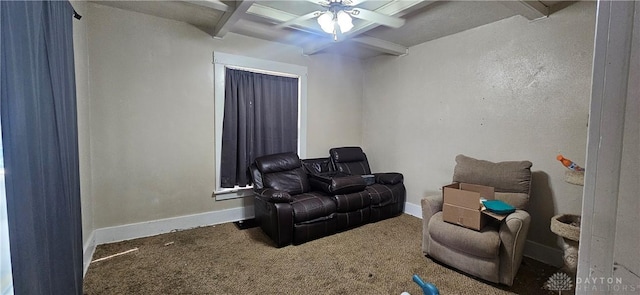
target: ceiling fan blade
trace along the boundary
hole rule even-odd
[[[356,6],[362,3],[368,1],[366,0],[349,0],[347,1],[343,1],[349,6]]]
[[[307,20],[317,17],[321,14],[322,14],[322,11],[316,11],[309,13],[292,19],[283,23],[279,24],[274,27],[279,28],[281,28],[288,27],[292,25],[301,23]]]
[[[310,2],[324,7],[329,5],[330,0],[307,0],[305,1]]]
[[[396,17],[383,14],[373,11],[360,8],[353,8],[350,13],[353,17],[381,24],[382,25],[395,28],[398,28],[404,25],[405,21],[404,19]]]

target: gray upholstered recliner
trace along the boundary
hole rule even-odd
[[[474,159],[463,155],[457,155],[453,181],[477,184],[495,187],[495,198],[513,205],[517,210],[505,218],[501,223],[485,226],[480,232],[442,221],[442,195],[425,197],[421,200],[423,219],[423,253],[436,260],[469,274],[491,282],[504,284],[511,286],[521,263],[523,250],[530,223],[530,216],[525,210],[529,199],[531,187],[531,169],[532,163],[528,161],[514,161],[494,163],[487,161]]]

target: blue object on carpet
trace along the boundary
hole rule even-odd
[[[413,281],[419,285],[422,288],[424,295],[439,295],[439,291],[436,286],[430,283],[427,283],[423,282],[421,278],[416,274],[414,274],[413,277]]]

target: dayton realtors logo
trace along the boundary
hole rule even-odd
[[[554,274],[549,278],[545,284],[544,288],[553,291],[558,291],[558,294],[561,294],[562,291],[568,291],[572,290],[573,282],[571,278],[567,274],[562,272],[559,272]]]
[[[618,277],[588,277],[584,278],[578,277],[576,279],[577,284],[576,289],[578,291],[595,292],[599,293],[624,294],[636,294],[640,289],[640,285],[632,285],[623,283],[622,278]]]
[[[631,294],[639,294],[636,292],[640,291],[640,285],[624,284],[621,277],[577,277],[575,284],[575,291],[584,291],[590,294],[592,293]],[[571,277],[565,273],[561,272],[557,272],[548,279],[543,288],[552,291],[558,291],[558,294],[562,294],[562,291],[573,291],[574,283]]]

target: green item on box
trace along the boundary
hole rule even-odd
[[[485,200],[487,201],[483,201],[483,205],[485,206],[487,210],[494,213],[503,215],[512,213],[516,210],[515,209],[514,207],[500,200]]]

